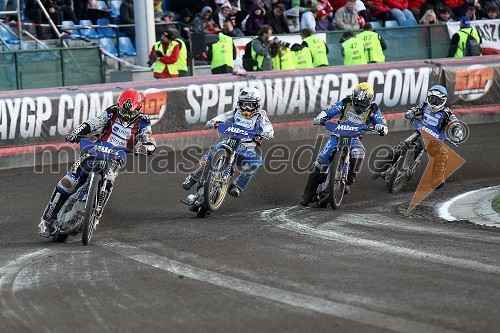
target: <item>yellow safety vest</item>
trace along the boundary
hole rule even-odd
[[[169,74],[178,74],[178,70],[177,65],[176,63],[172,64],[166,64],[158,60],[154,62],[153,71],[156,73],[163,73],[165,69],[166,66],[168,69]],[[170,56],[171,56],[175,46],[178,44],[176,41],[171,41],[165,54],[163,51],[163,49],[161,41],[159,41],[155,43],[155,49],[156,51],[160,51],[163,55]]]
[[[264,56],[261,55],[256,53],[253,47],[253,43],[254,43],[257,41],[263,43],[257,38],[255,38],[252,42],[252,46],[251,50],[252,52],[252,59],[256,60],[257,61],[257,65],[253,68],[254,71],[258,71],[262,66],[263,60],[264,60]]]
[[[296,69],[307,69],[314,68],[312,60],[312,57],[310,49],[306,47],[304,47],[300,50],[296,51],[291,51],[294,56],[294,60]]]
[[[304,39],[308,46],[311,52],[313,61],[313,66],[316,67],[320,66],[329,65],[326,49],[326,45],[324,41],[315,35],[311,35]]]
[[[360,39],[352,37],[348,39],[342,43],[342,47],[344,51],[344,65],[352,65],[367,64],[365,56],[364,48],[363,43]]]
[[[364,31],[356,36],[363,41],[365,50],[365,58],[368,63],[381,63],[385,62],[385,57],[380,43],[379,36],[376,32],[368,31]]]
[[[274,70],[292,70],[296,68],[294,62],[294,58],[291,51],[288,47],[281,47],[277,54],[273,59]]]
[[[472,28],[463,28],[457,31],[457,34],[458,32],[460,38],[456,52],[454,56],[455,57],[459,58],[464,57],[464,52],[468,36],[470,33],[472,37],[478,41],[479,44],[480,40],[477,30],[471,27]]]
[[[182,39],[178,38],[174,40],[180,44],[180,46],[179,57],[177,62],[176,63],[178,71],[186,71],[187,73],[187,49],[186,45]]]
[[[234,67],[233,54],[233,43],[232,38],[221,33],[219,33],[219,41],[212,45],[212,56],[211,67],[212,69],[226,65],[230,67]]]

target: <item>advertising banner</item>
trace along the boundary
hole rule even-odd
[[[475,20],[471,21],[471,26],[477,29],[480,36],[482,40],[481,46],[483,55],[500,54],[500,19],[496,19],[494,20]],[[450,38],[460,29],[460,22],[454,22],[450,23],[447,23],[448,30]]]

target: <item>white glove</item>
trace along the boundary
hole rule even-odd
[[[137,144],[134,148],[133,150],[134,154],[139,155],[146,155],[148,154],[148,150],[146,146],[142,144]]]
[[[380,133],[384,133],[386,128],[386,126],[381,124],[375,124],[375,128],[374,126],[375,131],[379,132]]]
[[[456,126],[453,131],[453,136],[455,137],[456,141],[461,142],[463,140],[464,134],[463,130],[461,126]]]
[[[328,119],[324,117],[322,118],[314,118],[313,123],[315,125],[317,125],[324,126],[328,120]]]

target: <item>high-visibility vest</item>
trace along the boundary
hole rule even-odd
[[[233,54],[233,43],[232,38],[221,33],[219,33],[219,38],[218,42],[214,43],[212,46],[212,56],[211,67],[212,69],[226,65],[230,67],[234,67]]]
[[[264,60],[264,56],[261,55],[256,53],[253,47],[253,43],[258,42],[262,43],[262,42],[259,38],[255,38],[252,42],[252,49],[251,47],[252,54],[252,59],[256,60],[257,61],[257,65],[253,67],[254,71],[258,71],[262,66],[263,60]]]
[[[456,52],[454,56],[455,57],[459,58],[460,57],[464,57],[464,52],[468,36],[470,33],[472,37],[478,41],[479,44],[480,40],[479,35],[477,29],[475,29],[471,27],[472,28],[462,28],[456,32],[458,33],[460,38]]]
[[[350,65],[367,64],[365,56],[364,48],[363,43],[360,39],[353,37],[348,39],[342,43],[342,47],[344,51],[344,65]]]
[[[313,61],[313,66],[316,67],[325,65],[329,65],[326,49],[326,45],[324,41],[315,35],[312,35],[304,38],[311,52]]]
[[[300,50],[296,51],[291,51],[294,56],[295,69],[307,69],[314,68],[312,60],[312,57],[310,49],[306,47],[304,47]]]
[[[180,46],[179,57],[177,62],[176,63],[178,71],[186,71],[187,73],[187,50],[186,45],[182,39],[178,38],[174,40],[180,44]]]
[[[177,65],[176,63],[172,64],[166,64],[158,60],[154,62],[153,71],[156,73],[163,73],[165,69],[166,66],[168,69],[169,74],[178,74],[178,70]],[[163,49],[161,41],[156,42],[155,45],[155,51],[160,51],[163,55],[167,56],[171,56],[175,46],[179,43],[174,40],[172,41],[171,41],[166,51],[166,53],[163,52]]]
[[[373,62],[377,63],[381,63],[385,62],[385,57],[380,43],[379,36],[376,32],[366,30],[355,36],[363,41],[365,52],[365,57],[367,62],[369,63]]]
[[[273,59],[274,70],[292,70],[296,68],[294,62],[294,58],[290,49],[291,48],[285,47],[281,47],[277,54]]]

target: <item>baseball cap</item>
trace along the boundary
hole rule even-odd
[[[469,28],[471,27],[471,22],[469,17],[465,16],[463,16],[460,20],[461,23],[464,27]]]

